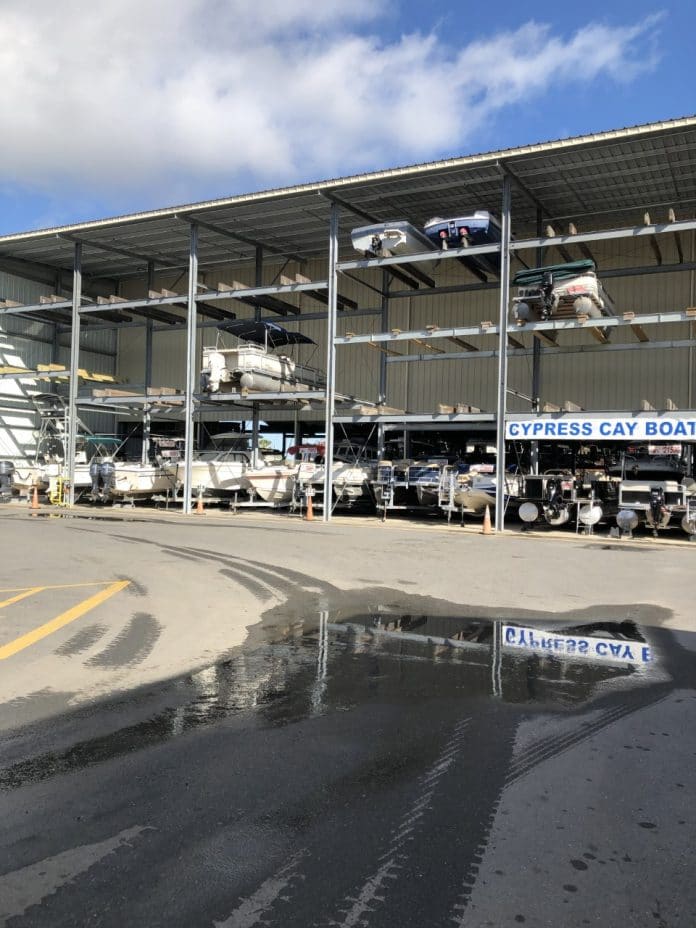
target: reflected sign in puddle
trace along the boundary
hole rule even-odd
[[[406,719],[485,711],[487,703],[525,712],[574,711],[601,700],[624,699],[629,691],[662,689],[670,676],[664,673],[648,635],[631,622],[596,622],[573,624],[572,618],[545,628],[508,622],[439,615],[397,614],[378,608],[367,614],[334,616],[328,611],[264,629],[272,639],[236,650],[230,658],[195,673],[135,693],[117,703],[81,708],[77,714],[92,720],[98,716],[102,735],[73,744],[68,751],[49,752],[0,770],[0,788],[10,788],[131,753],[205,726],[216,726],[234,718],[243,729],[284,726],[328,714],[388,705]],[[124,717],[136,720],[124,726]]]

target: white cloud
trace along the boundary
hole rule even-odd
[[[373,0],[262,0],[102,0],[94,5],[74,0],[4,0],[0,31],[0,119],[4,129],[0,160],[4,181],[46,193],[62,187],[129,193],[155,187],[169,203],[173,187],[195,199],[197,190],[215,183],[221,191],[235,191],[240,176],[257,185],[288,183],[464,151],[477,129],[507,106],[543,94],[553,86],[587,85],[591,81],[626,82],[657,63],[651,41],[659,16],[619,28],[593,23],[564,38],[547,25],[534,23],[476,40],[455,51],[434,33],[413,32],[390,42],[381,38]]]

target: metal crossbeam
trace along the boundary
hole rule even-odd
[[[515,251],[564,245],[578,244],[585,242],[602,241],[629,238],[644,238],[669,233],[675,233],[696,230],[696,220],[685,220],[681,221],[661,223],[596,232],[540,238],[512,241],[510,246],[511,250]]]

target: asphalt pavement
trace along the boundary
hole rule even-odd
[[[11,512],[1,522],[6,546],[0,606],[0,926],[154,926],[436,928],[443,926],[689,926],[696,924],[696,889],[693,884],[696,626],[691,607],[692,548],[592,538],[481,537],[478,533],[368,522],[303,523],[290,519],[32,519]]]

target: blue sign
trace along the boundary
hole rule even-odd
[[[550,632],[537,628],[508,625],[503,625],[503,646],[515,649],[555,655],[559,657],[587,659],[641,665],[651,664],[653,660],[651,648],[647,643],[589,636],[567,635]]]

